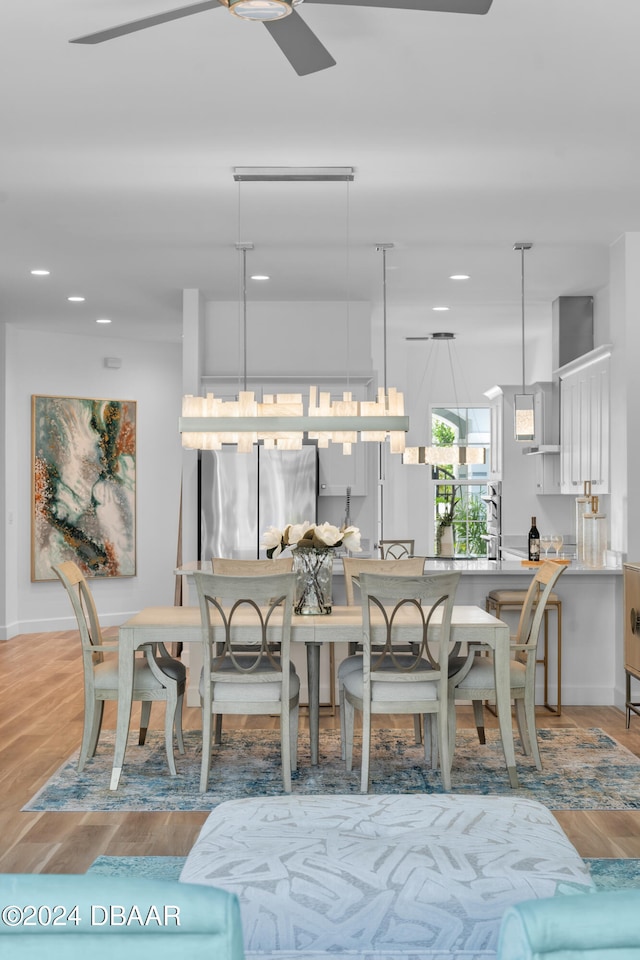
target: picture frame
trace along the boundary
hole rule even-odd
[[[136,576],[136,537],[137,401],[110,399],[32,395],[32,505],[31,580],[35,582],[56,579],[51,566],[69,560],[76,562],[86,577],[112,578]]]

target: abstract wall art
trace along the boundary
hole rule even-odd
[[[136,401],[130,401],[33,395],[32,400],[32,524],[31,579],[37,581],[56,579],[51,566],[67,560],[75,561],[87,577],[126,577],[136,575]]]

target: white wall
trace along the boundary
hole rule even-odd
[[[181,348],[179,344],[139,342],[97,336],[77,337],[33,332],[8,325],[6,357],[7,392],[11,399],[11,417],[7,419],[5,486],[5,513],[15,519],[7,528],[6,565],[6,602],[0,612],[0,638],[42,630],[68,629],[74,625],[68,600],[59,582],[30,582],[31,502],[31,394],[117,398],[137,401],[137,576],[92,582],[99,614],[105,624],[116,623],[146,605],[172,604],[177,538],[181,460],[178,420],[181,394]],[[121,369],[106,369],[104,357],[121,357]]]
[[[247,309],[247,374],[308,375],[320,373],[345,374],[372,369],[371,346],[371,308],[369,303],[355,302],[348,305],[343,302],[261,302],[249,302]],[[242,333],[243,319],[238,304],[230,302],[207,302],[203,374],[241,376],[243,372]]]

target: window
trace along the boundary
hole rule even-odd
[[[438,552],[442,525],[453,525],[455,550],[456,555],[469,556],[484,556],[486,552],[486,505],[483,499],[487,492],[488,466],[490,462],[490,408],[469,406],[457,407],[437,407],[432,410],[432,443],[437,446],[460,445],[485,448],[485,464],[444,465],[433,468],[434,492],[434,543]]]

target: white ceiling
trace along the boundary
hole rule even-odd
[[[94,46],[68,44],[70,38],[179,6],[179,0],[2,0],[0,54],[5,78],[0,101],[0,320],[37,328],[141,338],[180,339],[182,287],[200,287],[210,299],[233,300],[239,296],[237,240],[254,242],[248,271],[271,273],[269,284],[249,284],[248,299],[381,299],[381,259],[376,243],[395,243],[387,255],[389,323],[395,304],[416,303],[414,332],[484,330],[506,339],[519,335],[520,261],[512,243],[523,240],[535,243],[526,260],[526,290],[532,311],[561,295],[594,293],[608,282],[608,246],[623,232],[640,230],[638,0],[495,0],[486,17],[307,3],[297,9],[337,60],[337,67],[299,78],[262,25],[237,20],[221,7]],[[355,181],[345,184],[235,184],[234,166],[354,166]],[[49,278],[30,277],[33,266],[51,269]],[[464,284],[447,279],[455,271],[472,275]],[[437,303],[451,306],[449,314],[431,314]],[[73,292],[87,297],[81,305],[66,302]],[[96,326],[97,317],[111,317],[111,327]]]

